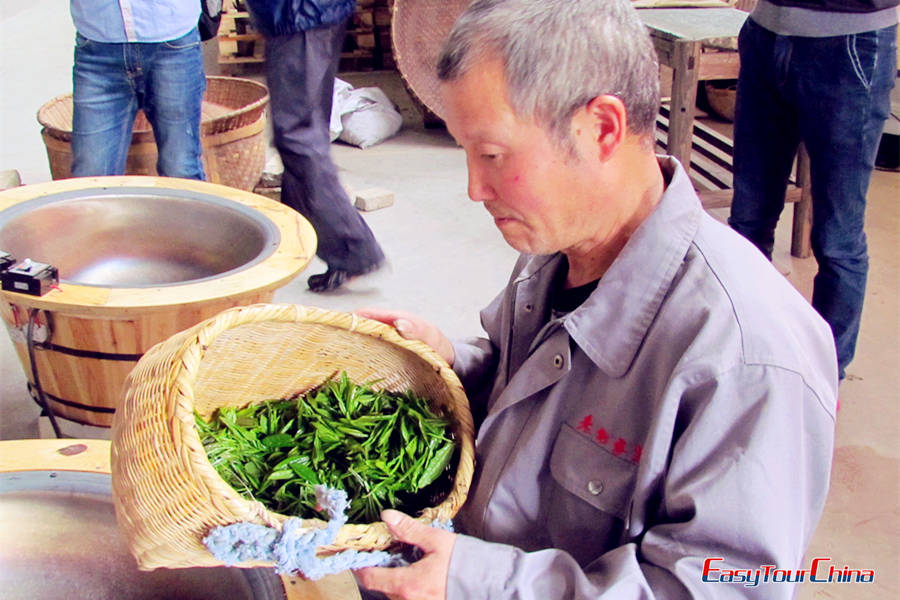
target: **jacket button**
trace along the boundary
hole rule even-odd
[[[533,310],[533,305],[530,303],[526,303],[523,307],[526,313],[527,312],[532,312]]]
[[[553,364],[557,369],[561,369],[564,365],[564,359],[562,355],[558,354],[553,357]]]
[[[604,488],[602,481],[598,480],[592,480],[587,483],[587,488],[590,494],[595,496],[601,494]]]

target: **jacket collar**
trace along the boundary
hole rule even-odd
[[[703,210],[687,174],[679,163],[671,157],[659,157],[660,166],[669,183],[660,201],[652,213],[634,233],[587,300],[565,318],[564,325],[571,337],[598,367],[612,377],[621,377],[628,370],[678,271],[698,230]],[[535,276],[546,278],[548,287],[561,256],[537,256],[527,263],[517,278],[516,283]]]

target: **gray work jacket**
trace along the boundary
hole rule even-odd
[[[797,291],[747,242],[704,212],[682,167],[672,158],[659,159],[669,184],[658,206],[629,241],[589,298],[566,317],[548,323],[548,291],[561,256],[522,256],[507,287],[481,315],[488,338],[455,344],[455,369],[470,394],[474,413],[487,413],[477,432],[476,478],[456,523],[461,534],[451,557],[448,599],[657,598],[790,598],[795,590],[791,583],[766,583],[767,589],[719,581],[722,569],[799,568],[826,499],[833,444],[838,375],[831,330]],[[702,573],[705,559],[723,558],[707,564],[721,571]]]

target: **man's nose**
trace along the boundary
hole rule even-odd
[[[468,173],[468,194],[471,200],[475,202],[481,202],[492,199],[494,195],[493,190],[487,181],[482,171],[470,161],[468,161],[467,169]]]

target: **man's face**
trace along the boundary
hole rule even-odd
[[[496,61],[482,61],[461,78],[441,84],[448,128],[467,154],[468,194],[472,200],[483,203],[507,242],[518,251],[533,254],[548,254],[565,250],[589,241],[594,232],[591,227],[598,215],[587,214],[588,198],[597,197],[596,181],[588,178],[590,170],[582,156],[590,151],[590,132],[577,127],[577,115],[572,128],[577,156],[562,150],[534,120],[517,116],[507,101],[506,88],[500,63]]]

